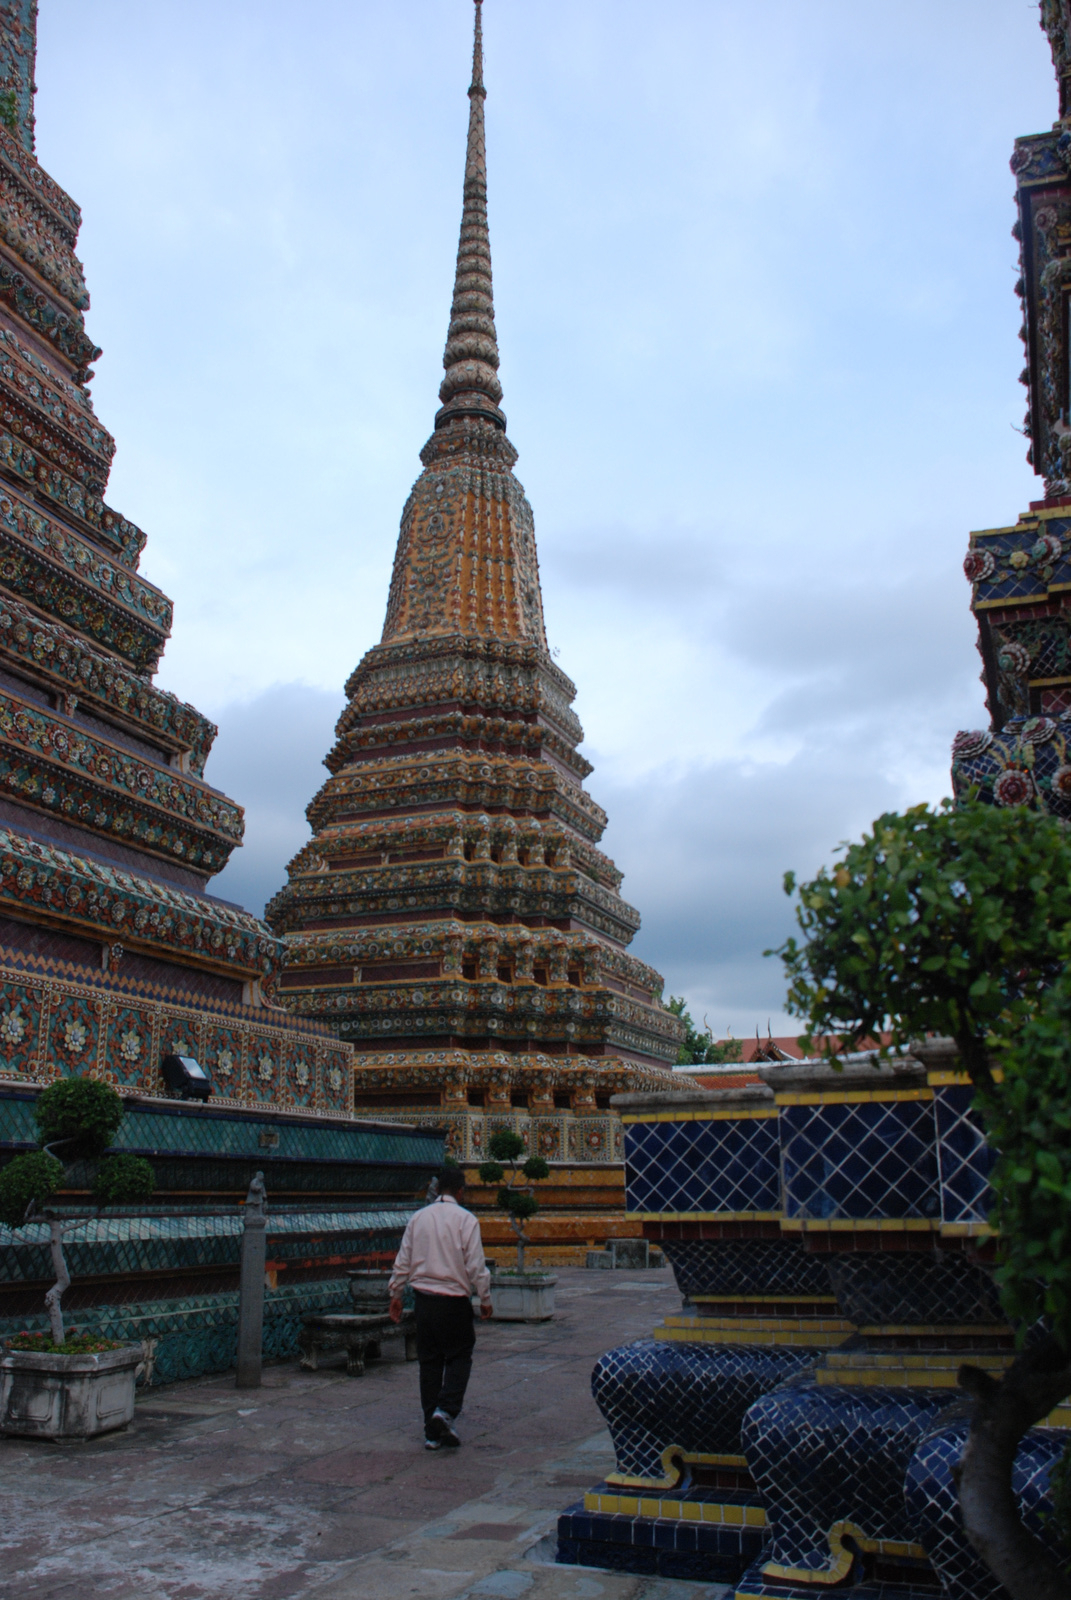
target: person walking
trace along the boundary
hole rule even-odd
[[[472,1293],[479,1295],[481,1319],[491,1318],[490,1272],[486,1266],[477,1219],[459,1204],[465,1187],[461,1167],[447,1164],[436,1174],[437,1197],[410,1219],[402,1238],[389,1284],[391,1320],[401,1321],[403,1288],[409,1282],[414,1290],[420,1393],[427,1451],[461,1444],[454,1427],[463,1404],[471,1369],[475,1336]]]

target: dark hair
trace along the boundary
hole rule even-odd
[[[439,1193],[455,1195],[464,1189],[464,1173],[460,1166],[451,1163],[440,1168],[435,1175],[437,1180]]]

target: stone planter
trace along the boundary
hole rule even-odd
[[[0,1355],[0,1433],[51,1439],[85,1439],[128,1425],[134,1415],[136,1369],[144,1357],[139,1343],[95,1354],[66,1355],[33,1351],[4,1350]]]
[[[491,1288],[494,1320],[531,1322],[549,1320],[554,1314],[556,1276],[544,1273],[506,1274],[500,1272],[493,1278]]]
[[[351,1300],[356,1315],[372,1315],[385,1314],[389,1307],[389,1292],[390,1270],[364,1269],[350,1269],[347,1274],[349,1281]]]

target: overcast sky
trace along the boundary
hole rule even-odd
[[[781,966],[760,954],[790,928],[782,872],[810,872],[883,810],[946,794],[951,736],[985,721],[962,559],[970,529],[1010,522],[1042,489],[1024,462],[1011,148],[1014,137],[1052,124],[1057,100],[1046,43],[1029,0],[763,0],[485,0],[491,231],[505,411],[536,520],[549,636],[577,687],[594,795],[611,816],[605,841],[645,922],[634,945],[719,1033],[785,1028]],[[436,409],[460,209],[472,8],[468,0],[93,0],[41,0],[37,75],[38,155],[85,211],[80,250],[93,299],[87,326],[104,351],[93,387],[98,412],[119,443],[108,499],[149,533],[142,570],[177,601],[161,682],[214,717],[222,729],[206,775],[247,807],[247,844],[213,888],[259,911],[302,839],[347,674],[380,634],[398,520]]]

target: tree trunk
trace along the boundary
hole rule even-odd
[[[970,1431],[958,1475],[959,1499],[967,1537],[989,1569],[1015,1600],[1069,1600],[1071,1585],[1045,1547],[1023,1525],[1012,1483],[1013,1467],[1021,1438],[1071,1392],[1071,1363],[1067,1352],[1051,1334],[1022,1353],[999,1383],[979,1369],[965,1364],[959,1369],[958,1380],[974,1401]]]
[[[49,1215],[50,1247],[53,1269],[56,1274],[56,1281],[44,1298],[49,1317],[53,1342],[58,1345],[64,1342],[64,1326],[61,1305],[62,1295],[70,1284],[70,1280],[63,1249],[63,1224],[56,1216]]]

